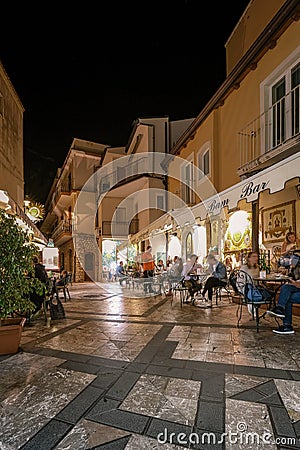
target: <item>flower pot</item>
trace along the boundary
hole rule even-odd
[[[0,319],[0,355],[4,355],[16,353],[18,352],[21,339],[21,335],[24,326],[26,322],[26,318],[9,318],[5,319]]]

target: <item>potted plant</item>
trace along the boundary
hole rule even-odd
[[[34,270],[33,257],[37,252],[37,248],[31,241],[30,235],[19,226],[15,217],[0,209],[0,354],[4,354],[17,353],[19,346],[21,337],[21,333],[26,321],[26,315],[35,309],[35,305],[30,300],[30,292],[35,290],[39,293],[43,293],[43,285],[38,279],[34,277]]]

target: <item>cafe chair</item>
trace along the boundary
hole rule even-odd
[[[213,294],[215,297],[216,305],[218,305],[218,302],[222,299],[223,293],[224,290],[225,292],[225,294],[228,300],[228,302],[231,302],[232,298],[232,293],[230,288],[231,286],[228,278],[227,284],[224,286],[217,286],[213,288]]]
[[[71,300],[70,291],[69,293],[69,288],[68,288],[72,281],[72,275],[73,274],[69,273],[61,280],[63,284],[59,285],[55,284],[55,289],[57,298],[59,298],[59,292],[62,291],[63,293],[64,299],[66,303],[68,297],[69,300]]]
[[[246,272],[240,269],[234,269],[231,273],[229,279],[230,284],[234,291],[236,297],[238,297],[238,307],[236,313],[238,319],[237,323],[237,327],[239,328],[242,315],[242,310],[244,305],[251,305],[252,316],[256,323],[256,329],[258,333],[259,331],[260,320],[264,318],[267,314],[267,311],[274,300],[272,293],[268,293],[268,298],[266,297],[259,300],[249,300],[248,293],[251,288],[256,287],[251,276]],[[260,313],[260,308],[264,306],[265,308],[264,313]]]
[[[174,294],[175,297],[179,292],[180,303],[181,309],[183,305],[185,303],[187,303],[189,297],[189,293],[188,286],[187,288],[184,284],[184,277],[179,280],[179,282],[173,287],[172,291]],[[171,296],[171,307],[173,303],[173,296]]]

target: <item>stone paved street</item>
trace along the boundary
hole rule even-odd
[[[285,336],[274,335],[271,329],[277,326],[275,319],[268,317],[262,321],[259,334],[247,309],[243,308],[241,327],[237,328],[237,304],[225,297],[211,309],[184,304],[181,309],[179,298],[174,298],[172,304],[169,297],[159,295],[148,298],[130,298],[124,296],[118,283],[96,284],[75,284],[70,288],[71,300],[65,303],[66,319],[45,323],[43,316],[24,327],[20,351],[13,356],[0,356],[1,429],[0,450],[124,449],[128,450],[155,449],[291,449],[300,448],[300,322],[298,316],[294,318],[295,335]]]

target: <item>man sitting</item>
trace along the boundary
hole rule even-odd
[[[300,304],[300,267],[299,260],[294,259],[295,265],[292,269],[291,277],[289,283],[284,284],[280,289],[279,299],[276,307],[272,310],[268,311],[268,315],[277,317],[282,319],[283,325],[280,326],[272,331],[276,334],[289,335],[294,333],[292,322],[292,308],[293,304]]]
[[[120,286],[126,275],[123,263],[123,261],[120,261],[116,269],[116,276],[119,280]]]

